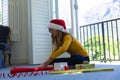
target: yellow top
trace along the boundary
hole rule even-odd
[[[50,58],[54,59],[60,55],[65,52],[68,52],[70,55],[75,54],[79,54],[85,57],[89,56],[88,55],[88,54],[81,44],[80,45],[79,41],[72,37],[71,36],[70,34],[67,34],[65,35],[63,41],[64,39],[62,46],[59,48],[54,50],[50,57]]]

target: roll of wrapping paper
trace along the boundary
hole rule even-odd
[[[11,75],[12,74],[22,72],[26,72],[39,71],[43,71],[50,70],[54,70],[54,67],[53,66],[50,66],[45,68],[36,67],[38,68],[33,68],[21,67],[15,67],[10,70]]]
[[[92,69],[80,69],[68,70],[56,71],[50,71],[50,74],[67,74],[76,73],[80,73],[93,72],[99,72],[110,71],[114,71],[114,68],[96,68]]]

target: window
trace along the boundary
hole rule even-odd
[[[53,14],[54,18],[57,18],[64,19],[66,23],[67,29],[70,29],[71,27],[71,13],[70,0],[54,0],[53,9],[54,16]]]
[[[1,7],[0,5],[0,24],[3,25],[8,26],[8,0],[1,0],[0,3]]]
[[[79,19],[78,17],[79,21],[78,19],[79,23],[79,26],[88,24],[93,23],[94,23],[107,20],[118,18],[120,17],[120,0],[78,0],[78,13]]]

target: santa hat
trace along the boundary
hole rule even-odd
[[[49,28],[55,29],[61,31],[65,33],[69,33],[68,29],[67,31],[66,29],[66,25],[64,20],[60,19],[52,19],[50,22],[48,29]]]

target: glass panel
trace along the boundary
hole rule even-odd
[[[53,13],[52,11],[53,15],[52,14],[53,18],[56,18],[56,6],[55,8],[56,4],[55,6],[56,2],[57,1],[53,0],[52,7],[53,5]]]
[[[70,29],[71,27],[71,13],[70,0],[58,0],[58,18],[64,19],[66,23],[67,29]]]
[[[102,21],[111,19],[115,18],[119,18],[120,16],[120,0],[78,0],[78,14],[79,18],[78,19],[80,27],[82,25],[83,25],[91,23],[94,23]]]
[[[2,25],[8,26],[8,0],[2,0]]]

